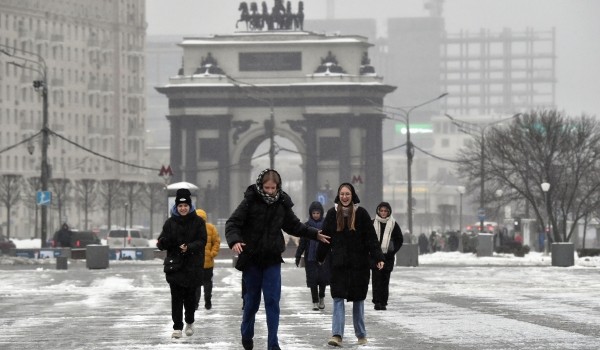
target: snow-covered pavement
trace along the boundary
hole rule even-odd
[[[419,257],[419,267],[396,267],[392,275],[390,304],[387,311],[374,311],[368,298],[365,307],[369,343],[360,349],[545,349],[599,349],[600,341],[600,258],[580,258],[572,268],[550,267],[550,257],[531,252],[524,258],[501,256],[478,258],[472,254],[438,253]],[[28,259],[0,257],[0,349],[215,349],[241,349],[239,330],[241,311],[240,285],[241,273],[232,268],[230,260],[219,260],[215,269],[213,310],[197,310],[196,335],[176,340],[170,338],[171,327],[169,293],[162,271],[161,261],[111,261],[108,269],[88,270],[84,261],[70,260],[68,270],[57,270],[54,259],[32,261]],[[331,301],[327,300],[324,312],[311,311],[310,290],[304,286],[304,269],[295,267],[291,259],[283,268],[283,286],[279,335],[281,348],[289,350],[326,349],[331,325]],[[256,322],[255,349],[266,349],[266,326],[262,306]],[[347,319],[343,348],[357,348],[350,315],[351,304],[347,304]]]

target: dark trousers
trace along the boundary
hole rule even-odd
[[[372,292],[373,298],[372,300],[374,304],[380,304],[386,306],[388,301],[389,293],[389,286],[391,271],[383,269],[382,270],[374,269],[372,271]]]
[[[189,324],[194,323],[195,303],[195,295],[196,287],[183,287],[172,283],[169,284],[171,293],[171,304],[172,310],[173,330],[183,330],[183,309],[185,309],[185,322]]]
[[[313,303],[317,303],[319,302],[319,298],[324,298],[325,294],[326,284],[322,283],[324,284],[319,284],[318,287],[310,287],[311,291],[312,301]]]
[[[205,268],[203,274],[203,281],[202,285],[197,287],[195,296],[196,304],[196,308],[198,308],[202,292],[202,288],[204,288],[204,297],[205,303],[210,302],[212,297],[213,281],[212,282],[213,274],[213,268]]]

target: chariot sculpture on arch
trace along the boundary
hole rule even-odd
[[[297,13],[293,12],[291,1],[287,1],[285,6],[282,0],[274,0],[274,5],[269,13],[268,5],[266,1],[262,1],[261,6],[261,12],[258,11],[258,2],[250,2],[250,6],[247,2],[240,2],[238,9],[240,13],[240,17],[236,22],[236,28],[239,27],[240,22],[245,23],[246,30],[250,31],[275,30],[303,30],[304,14],[304,10],[303,1],[299,1],[297,7]]]

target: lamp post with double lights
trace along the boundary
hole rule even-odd
[[[270,112],[270,118],[264,121],[264,126],[269,138],[269,158],[270,168],[273,169],[275,168],[275,155],[276,151],[275,142],[275,118],[273,94],[272,90],[266,87],[258,86],[254,84],[246,82],[240,81],[230,76],[226,75],[227,79],[231,81],[236,87],[241,88],[244,86],[252,87],[258,89],[263,89],[269,93],[269,98],[265,99],[247,94],[245,95],[252,99],[265,103],[269,106]]]
[[[412,161],[414,157],[414,149],[411,141],[410,126],[410,113],[417,108],[430,104],[443,98],[449,94],[446,92],[436,97],[416,105],[407,108],[399,107],[382,106],[385,107],[381,111],[387,114],[398,115],[403,118],[406,124],[406,145],[407,167],[407,200],[408,208],[407,212],[408,222],[408,228],[410,233],[413,234],[413,209],[412,186],[412,170],[411,172]],[[385,110],[386,109],[396,110],[401,112],[400,114],[396,113],[390,113]],[[398,120],[395,118],[386,117],[387,119]]]
[[[42,196],[45,196],[48,191],[49,172],[48,171],[48,159],[47,154],[49,142],[48,113],[48,101],[47,66],[43,57],[35,53],[0,44],[0,52],[5,55],[15,59],[23,61],[23,63],[12,61],[8,63],[18,67],[36,72],[40,75],[41,79],[33,80],[33,88],[41,93],[43,102],[42,109],[42,131],[41,158],[41,174],[40,181]],[[46,204],[42,203],[41,208],[41,246],[44,247],[47,245],[47,224],[49,197]],[[36,57],[37,61],[26,57],[9,52],[8,50]],[[29,63],[38,67],[32,67],[26,64]]]
[[[478,212],[480,223],[479,231],[484,232],[485,210],[485,199],[484,195],[485,183],[484,155],[485,157],[484,139],[485,133],[487,128],[521,116],[521,113],[516,113],[510,117],[498,120],[482,125],[457,119],[447,114],[444,115],[451,120],[453,124],[457,126],[460,131],[473,136],[472,133],[465,129],[465,126],[473,130],[479,131],[480,137],[480,208]]]

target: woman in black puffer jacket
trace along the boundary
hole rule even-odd
[[[333,297],[332,336],[328,344],[334,346],[341,346],[344,334],[345,320],[345,301],[353,302],[353,318],[354,332],[358,340],[359,345],[367,344],[366,331],[364,320],[364,302],[366,298],[370,279],[370,260],[375,263],[376,268],[382,269],[384,265],[384,256],[382,252],[370,217],[367,211],[358,205],[360,201],[352,184],[343,182],[338,189],[334,207],[328,210],[323,227],[323,233],[330,236],[331,243],[320,245],[317,254],[319,262],[323,263],[328,254],[331,266],[330,283],[331,296]]]
[[[309,227],[299,221],[292,209],[293,205],[290,197],[281,188],[281,177],[274,169],[266,169],[259,174],[255,184],[249,186],[244,194],[244,198],[226,222],[225,233],[228,245],[238,257],[238,263],[245,261],[244,266],[236,265],[237,268],[243,271],[242,278],[244,289],[244,306],[241,327],[242,344],[245,350],[253,349],[253,344],[255,317],[260,305],[262,291],[264,298],[268,332],[268,350],[279,350],[278,337],[278,331],[280,310],[279,305],[281,294],[281,273],[282,253],[285,249],[285,243],[282,230],[292,235],[328,242],[327,237],[321,234],[316,228]]]
[[[175,202],[171,212],[171,217],[166,220],[161,233],[157,240],[157,248],[161,250],[167,250],[167,255],[165,259],[165,269],[166,279],[170,286],[173,326],[172,338],[178,338],[182,336],[183,324],[183,308],[185,309],[186,335],[191,336],[194,332],[193,328],[195,307],[195,290],[202,283],[205,249],[207,235],[205,221],[196,214],[192,204],[190,191],[186,189],[178,189]],[[169,266],[168,261],[178,262],[177,266]]]

